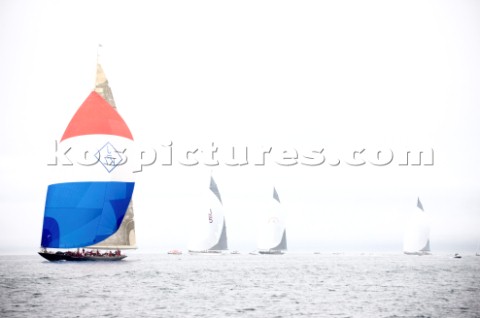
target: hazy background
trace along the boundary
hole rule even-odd
[[[480,172],[478,167],[480,126],[480,3],[476,1],[174,1],[0,1],[0,214],[2,221],[0,253],[35,253],[40,244],[44,202],[54,153],[54,140],[59,140],[74,113],[94,87],[97,43],[103,44],[102,61],[119,110],[129,126],[140,149],[163,151],[168,143],[173,141],[173,166],[154,164],[137,173],[134,203],[139,251],[163,252],[173,248],[185,249],[192,228],[191,214],[204,212],[200,206],[212,172],[225,205],[230,249],[255,250],[258,216],[269,203],[275,186],[288,215],[287,228],[289,251],[401,251],[406,215],[415,207],[418,196],[432,218],[431,251],[475,251],[480,241]],[[319,166],[280,166],[268,156],[266,166],[205,166],[199,153],[197,166],[188,167],[178,163],[186,149],[207,148],[214,142],[227,155],[232,146],[247,146],[252,155],[267,146],[277,150],[294,148],[301,152],[325,148],[327,161]],[[380,168],[369,163],[357,167],[346,164],[353,151],[365,148],[373,155],[377,150],[392,149],[395,155],[391,164]],[[434,166],[399,166],[407,151],[432,150],[435,156]]]

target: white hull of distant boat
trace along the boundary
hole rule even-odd
[[[189,250],[188,253],[192,255],[198,254],[205,255],[223,255],[227,254],[227,251],[223,250],[205,250],[201,251]]]
[[[431,253],[429,252],[422,252],[420,251],[416,252],[412,252],[404,251],[404,254],[407,255],[415,255],[420,256],[427,255],[431,255]]]
[[[284,251],[280,250],[259,250],[258,253],[264,255],[283,255],[284,253]]]

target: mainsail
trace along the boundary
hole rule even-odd
[[[100,65],[97,65],[97,83],[96,87],[78,109],[66,129],[58,145],[58,153],[67,154],[69,163],[57,165],[52,173],[55,179],[48,187],[45,209],[41,244],[42,248],[76,248],[87,247],[132,248],[135,244],[133,213],[131,202],[134,186],[132,162],[126,158],[126,151],[133,147],[133,137],[128,127],[116,110],[112,94]]]
[[[197,227],[198,231],[196,231],[195,236],[191,240],[188,247],[190,252],[219,252],[228,250],[226,224],[224,215],[222,199],[215,180],[211,177],[209,190],[208,193],[209,205],[202,217]]]
[[[259,252],[266,254],[279,254],[283,251],[287,250],[287,244],[285,220],[284,212],[283,212],[278,194],[275,188],[273,190],[273,199],[271,203],[271,206],[264,220],[260,230],[258,241]]]
[[[424,209],[422,203],[418,197],[416,211],[414,211],[409,220],[405,233],[403,250],[405,254],[418,255],[425,255],[430,253],[430,242],[429,235],[430,229],[428,216]]]
[[[105,240],[90,247],[92,248],[111,249],[136,249],[136,242],[135,227],[133,206],[133,202],[131,199],[126,212],[119,229],[111,236]],[[95,87],[95,91],[100,95],[116,110],[117,108],[114,99],[112,91],[109,85],[101,64],[97,61],[97,71]]]

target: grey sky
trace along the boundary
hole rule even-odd
[[[0,134],[0,207],[4,228],[0,235],[0,250],[36,251],[40,242],[43,210],[55,140],[59,140],[74,113],[93,88],[97,43],[103,43],[103,64],[119,110],[134,135],[138,149],[163,151],[173,141],[173,166],[165,166],[158,162],[138,173],[134,199],[139,248],[161,252],[173,248],[185,248],[192,225],[188,222],[192,213],[197,213],[213,172],[225,206],[230,248],[255,249],[256,218],[268,203],[275,185],[288,215],[287,226],[290,250],[401,250],[405,212],[415,208],[418,195],[432,218],[431,240],[432,250],[475,250],[480,240],[480,172],[478,167],[480,126],[480,3],[473,1],[378,1],[326,2],[246,1],[234,3],[219,1],[196,2],[116,1],[0,1]],[[206,159],[196,152],[200,165],[189,167],[181,164],[187,150],[208,149],[215,142],[220,162],[233,146],[249,148],[250,164],[239,167],[203,165]],[[326,162],[318,166],[281,166],[274,161],[283,149],[296,149],[300,155],[325,148]],[[434,166],[400,166],[406,152],[434,149]],[[378,150],[390,150],[395,154],[391,164],[379,167],[369,163]],[[265,166],[255,166],[253,156],[272,146]],[[352,167],[352,153],[366,149],[357,159],[366,159],[366,165]],[[339,166],[331,166],[337,158],[341,160]]]

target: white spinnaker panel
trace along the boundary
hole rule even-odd
[[[98,181],[117,181],[124,182],[128,181],[133,182],[136,174],[132,172],[138,167],[135,166],[136,154],[134,141],[120,136],[94,134],[71,137],[58,143],[57,157],[56,164],[51,163],[49,174],[51,177],[49,184],[67,182]]]

